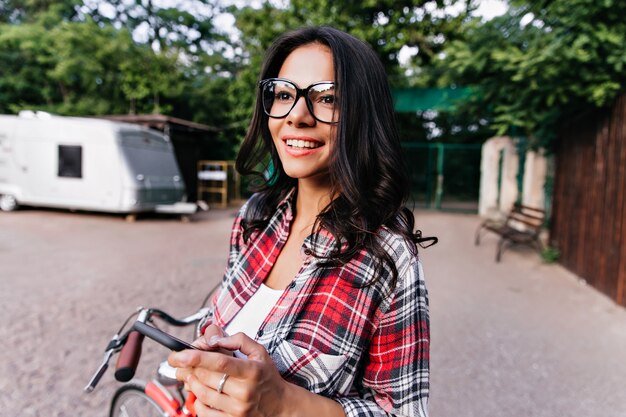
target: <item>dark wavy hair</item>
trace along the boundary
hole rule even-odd
[[[386,265],[392,272],[392,287],[397,280],[398,272],[392,258],[382,247],[377,234],[382,226],[404,237],[416,255],[417,251],[415,244],[437,238],[422,238],[420,232],[414,233],[414,215],[405,206],[408,196],[409,184],[404,167],[391,96],[386,74],[381,62],[374,52],[367,44],[348,34],[331,27],[305,27],[283,34],[273,44],[267,52],[259,80],[276,77],[289,54],[299,47],[315,43],[327,46],[332,51],[340,119],[336,130],[337,134],[335,150],[329,161],[331,195],[336,196],[318,215],[314,230],[326,229],[336,238],[336,246],[322,262],[322,266],[341,265],[351,260],[364,248],[377,260],[374,279],[364,285],[370,285],[378,280]],[[248,239],[253,232],[265,228],[278,204],[298,182],[286,175],[271,137],[259,89],[252,120],[236,161],[236,168],[241,174],[257,176],[252,189],[258,193],[251,201],[243,222],[244,238]],[[268,172],[272,173],[270,179],[263,175]]]

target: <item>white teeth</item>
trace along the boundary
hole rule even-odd
[[[286,139],[286,144],[291,147],[308,148],[316,148],[322,145],[320,144],[315,142],[303,140],[289,139],[287,141]]]

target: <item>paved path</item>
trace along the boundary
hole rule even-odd
[[[517,417],[626,417],[626,309],[619,307],[560,266],[543,264],[535,253],[524,249],[505,251],[500,265],[494,262],[497,236],[487,236],[478,247],[473,246],[473,234],[479,222],[476,216],[430,213],[419,215],[418,224],[422,224],[425,234],[434,233],[440,237],[442,243],[422,252],[431,299],[432,355],[432,390],[430,411],[433,417],[481,417],[488,416]]]
[[[223,271],[233,210],[216,210],[198,215],[193,223],[186,224],[166,218],[148,218],[130,224],[115,216],[40,210],[27,210],[9,214],[0,213],[0,316],[4,321],[0,329],[0,408],[15,411],[22,417],[42,416],[106,416],[109,398],[118,385],[109,372],[94,394],[82,394],[82,389],[100,360],[103,346],[129,312],[138,305],[156,305],[180,315],[193,311]],[[478,249],[472,245],[472,234],[479,220],[475,216],[418,212],[418,223],[426,235],[437,234],[441,244],[422,252],[431,299],[432,343],[432,382],[431,417],[501,416],[506,417],[555,416],[626,417],[626,311],[584,284],[559,266],[542,264],[534,253],[522,250],[505,252],[502,264],[494,264],[495,238],[486,238]],[[138,374],[148,379],[166,350],[148,343]],[[190,338],[188,333],[179,333],[179,337]]]

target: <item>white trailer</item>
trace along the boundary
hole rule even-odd
[[[35,206],[118,213],[134,213],[165,210],[181,206],[180,214],[189,214],[189,207],[179,203],[185,194],[185,189],[171,144],[164,135],[159,132],[135,125],[99,119],[55,116],[47,113],[26,111],[17,116],[0,115],[0,209],[4,211],[15,210],[19,204]]]

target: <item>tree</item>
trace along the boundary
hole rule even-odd
[[[500,134],[513,133],[529,137],[533,146],[550,147],[560,125],[574,115],[592,108],[607,106],[626,86],[626,22],[623,18],[626,14],[626,3],[622,1],[564,0],[547,0],[536,2],[526,2],[517,0],[507,14],[486,23],[474,21],[464,26],[463,39],[455,40],[446,46],[436,74],[442,84],[472,86],[476,94],[458,110],[472,115],[477,119],[487,119]]]
[[[49,0],[2,0],[0,3],[0,23],[31,23],[43,16],[54,17],[61,17],[67,20],[74,20],[79,16],[78,7],[82,4],[82,0],[56,0],[52,2]]]
[[[291,0],[285,8],[278,8],[265,1],[259,9],[248,7],[231,9],[237,20],[237,27],[242,33],[240,45],[245,57],[262,55],[263,52],[280,33],[306,25],[331,25],[339,29],[346,31],[367,42],[378,54],[390,75],[397,76],[394,81],[403,82],[398,63],[399,52],[404,47],[414,47],[417,51],[414,57],[414,64],[426,66],[441,50],[445,41],[456,38],[456,33],[461,24],[475,7],[474,0],[371,0],[363,1],[349,0],[338,2],[331,0]],[[454,15],[448,11],[454,4],[460,11]]]
[[[208,52],[199,51],[199,46],[206,47],[220,37],[212,32],[212,24],[206,10],[212,10],[207,1],[186,2],[190,7],[195,4],[207,6],[205,13],[195,13],[193,7],[182,10],[152,6],[152,2],[140,2],[116,1],[118,14],[106,19],[95,1],[87,2],[89,6],[78,0],[29,0],[21,1],[8,0],[0,4],[0,35],[0,58],[4,59],[0,71],[0,112],[15,112],[25,108],[46,110],[62,114],[96,114],[136,112],[176,112],[172,104],[186,87],[194,82],[194,78],[203,73],[222,58],[212,50]],[[143,6],[148,20],[156,25],[147,32],[161,37],[155,49],[152,41],[139,42],[131,33],[138,30]],[[134,16],[130,24],[123,16]],[[101,6],[108,3],[97,1]]]
[[[225,39],[217,34],[213,24],[213,20],[219,11],[215,0],[176,0],[165,2],[150,0],[98,0],[86,3],[80,8],[84,13],[90,16],[98,23],[112,24],[117,28],[126,28],[133,36],[137,42],[148,44],[158,51],[164,51],[174,49],[182,51],[189,57],[194,57],[200,54],[212,52],[216,41]]]
[[[257,79],[265,51],[277,36],[286,31],[307,25],[330,25],[353,34],[371,45],[381,59],[394,86],[402,86],[420,83],[416,79],[408,80],[398,62],[399,52],[405,46],[417,48],[412,64],[414,68],[427,67],[442,49],[445,41],[456,37],[456,30],[475,7],[474,1],[434,0],[368,0],[364,1],[348,0],[339,2],[331,0],[291,0],[285,7],[278,7],[266,0],[258,7],[231,7],[227,10],[235,16],[239,37],[231,43],[234,56],[229,69],[234,75],[228,90],[231,103],[230,122],[242,124],[236,135],[243,136],[245,125],[241,122],[250,119],[255,96]],[[443,10],[455,4],[461,12],[451,15]],[[410,125],[414,121],[402,116],[401,123]]]
[[[0,58],[4,62],[0,69],[0,112],[16,112],[22,109],[38,109],[66,115],[94,115],[118,113],[126,113],[130,110],[144,112],[157,110],[164,105],[160,101],[161,96],[174,96],[180,93],[182,76],[176,64],[177,58],[155,53],[149,46],[135,44],[127,30],[116,30],[110,25],[101,27],[89,19],[83,22],[61,22],[49,30],[38,23],[14,25],[0,25]]]

